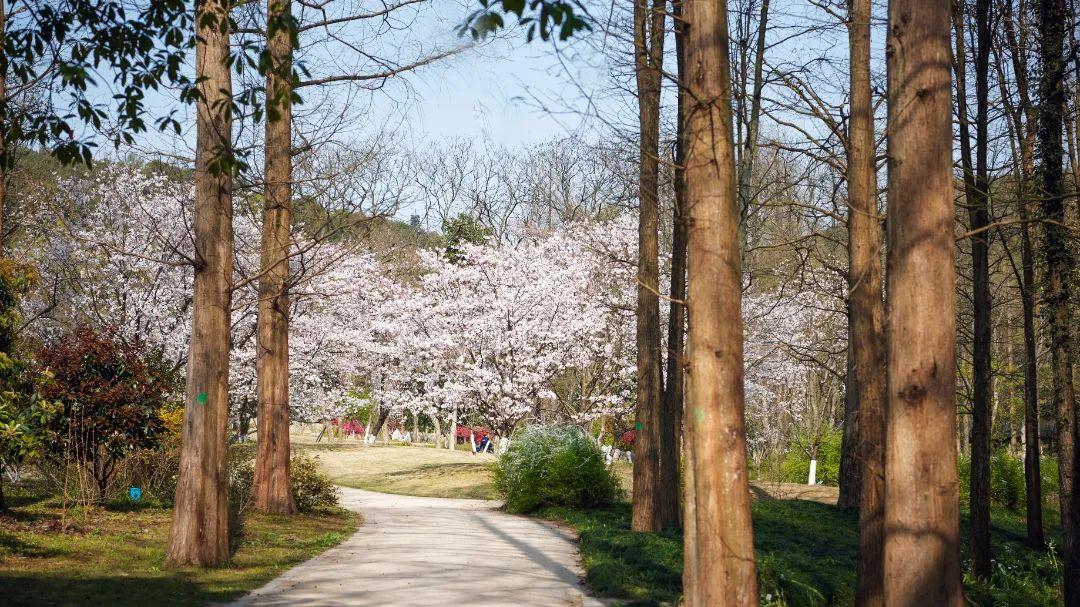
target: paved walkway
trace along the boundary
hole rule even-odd
[[[300,565],[234,603],[232,607],[317,605],[321,606],[450,607],[465,606],[594,607],[601,603],[584,595],[575,541],[571,533],[540,521],[495,510],[498,502],[401,496],[341,488],[342,505],[363,514],[364,524],[349,540]]]

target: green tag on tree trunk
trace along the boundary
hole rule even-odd
[[[205,392],[200,392],[197,397],[197,402],[200,404],[206,404],[208,400],[208,394]]]

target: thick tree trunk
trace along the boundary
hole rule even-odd
[[[988,579],[991,570],[990,519],[990,490],[991,366],[991,343],[989,269],[989,231],[985,229],[989,222],[987,165],[990,28],[988,0],[976,0],[976,20],[977,34],[975,54],[976,118],[975,163],[972,163],[966,86],[967,56],[964,33],[965,18],[964,0],[958,0],[953,3],[956,46],[955,65],[957,102],[965,195],[970,230],[984,230],[971,237],[973,325],[973,380],[970,493],[970,552],[972,574],[981,579]]]
[[[372,434],[377,435],[381,432],[391,410],[387,407],[380,407],[379,414],[371,431]]]
[[[1066,102],[1063,53],[1067,15],[1064,0],[1040,0],[1036,7],[1039,29],[1042,33],[1039,129],[1039,194],[1046,272],[1045,305],[1047,309],[1054,403],[1057,412],[1059,469],[1065,606],[1070,607],[1080,606],[1080,494],[1076,486],[1076,475],[1079,466],[1077,447],[1077,417],[1071,354],[1071,336],[1070,281],[1073,263],[1065,217],[1065,189],[1063,181],[1062,116]]]
[[[688,318],[687,403],[688,489],[685,509],[684,597],[687,607],[758,606],[745,434],[743,378],[743,328],[741,309],[739,206],[736,185],[728,53],[728,25],[726,4],[701,0],[685,0],[687,74],[680,76],[692,105],[687,106],[685,180],[688,220]]]
[[[229,353],[233,261],[231,141],[232,134],[231,97],[232,86],[229,59],[228,5],[224,0],[199,0],[196,4],[196,70],[201,96],[197,104],[197,125],[194,222],[196,258],[192,331],[188,355],[182,447],[167,559],[169,566],[214,566],[229,561],[227,448]]]
[[[660,431],[659,427],[662,389],[660,339],[658,244],[659,120],[665,8],[664,0],[655,0],[651,9],[647,0],[635,0],[634,17],[636,77],[638,96],[640,135],[639,156],[639,247],[638,251],[636,335],[637,353],[637,405],[634,448],[632,512],[632,528],[636,531],[656,531],[660,529]]]
[[[672,251],[668,333],[668,351],[666,379],[663,396],[660,434],[661,527],[678,527],[681,521],[680,471],[683,416],[683,373],[685,332],[686,259],[686,221],[684,175],[684,143],[685,96],[680,86],[678,97],[676,144],[674,175],[674,204],[672,220]],[[681,21],[682,10],[681,2],[675,1],[672,6],[675,34],[677,64],[679,73],[685,71],[682,57],[684,42]]]
[[[954,211],[952,174],[950,5],[932,0],[890,0],[887,44],[889,163],[888,246],[886,471],[885,475],[884,604],[892,606],[934,605],[959,607],[964,603],[960,561],[958,487],[956,464]]]
[[[290,0],[267,0],[269,48],[272,66],[267,76],[268,107],[265,134],[265,194],[261,240],[261,267],[257,335],[258,448],[255,466],[252,499],[255,510],[276,514],[291,514],[295,512],[290,481],[289,340],[289,303],[288,288],[292,214],[292,151],[291,140],[292,118],[292,21]]]

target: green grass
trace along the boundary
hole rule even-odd
[[[293,565],[313,557],[349,537],[358,525],[359,516],[344,510],[292,517],[245,514],[233,540],[235,552],[229,566],[210,569],[185,568],[169,570],[163,566],[171,511],[151,505],[69,510],[66,517],[71,526],[63,531],[58,501],[34,490],[7,488],[14,514],[0,518],[0,595],[5,605],[121,605],[190,606],[231,600],[269,581]]]
[[[787,605],[793,607],[828,605],[853,606],[856,564],[856,513],[811,501],[761,499],[752,504],[760,592],[763,605]],[[630,508],[626,503],[608,508],[588,511],[552,508],[541,511],[540,516],[565,522],[578,530],[587,583],[597,596],[620,599],[633,606],[675,605],[681,593],[682,561],[681,532],[635,533],[629,530]],[[1035,551],[1024,546],[1024,516],[1002,509],[994,509],[993,532],[996,567],[991,583],[976,583],[966,579],[969,603],[982,606],[1048,606],[1061,604],[1061,562],[1048,551]],[[1057,529],[1056,520],[1050,512],[1047,529]]]
[[[296,445],[296,450],[316,458],[320,467],[336,483],[344,486],[386,493],[432,497],[482,499],[497,499],[492,482],[491,464],[495,460],[492,455],[471,453],[466,446],[455,451],[419,446],[403,446],[363,445],[332,443]]]

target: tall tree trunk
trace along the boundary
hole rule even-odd
[[[1047,312],[1052,369],[1053,399],[1057,413],[1059,470],[1065,605],[1069,607],[1080,605],[1080,493],[1075,485],[1078,467],[1077,436],[1078,430],[1071,353],[1070,280],[1073,262],[1065,219],[1062,139],[1063,133],[1062,116],[1066,103],[1063,50],[1067,15],[1064,0],[1039,0],[1036,7],[1039,29],[1042,33],[1039,125],[1038,130],[1040,199],[1040,217],[1043,234],[1043,250],[1046,266],[1045,304]]]
[[[988,191],[989,185],[987,171],[989,59],[990,43],[989,0],[976,0],[975,85],[976,89],[975,144],[975,161],[973,166],[970,139],[966,85],[967,57],[964,33],[966,15],[964,0],[953,2],[956,45],[955,63],[957,102],[965,196],[971,231],[982,230],[971,237],[973,326],[973,369],[970,494],[970,552],[972,574],[981,579],[988,579],[991,569],[990,516],[990,444],[992,379],[991,374],[991,342],[989,271]]]
[[[5,135],[10,118],[9,112],[6,86],[7,70],[7,63],[5,61],[0,72],[0,119],[3,123],[4,128],[0,130],[0,258],[4,254],[6,220],[5,215],[8,209],[7,204],[7,193],[9,173],[14,164],[12,156],[16,151],[9,147]],[[6,28],[7,16],[5,3],[0,2],[0,48],[6,38]]]
[[[268,42],[271,64],[267,79],[267,118],[265,130],[265,194],[261,240],[261,271],[257,328],[258,445],[252,495],[255,510],[276,514],[295,514],[290,478],[289,343],[289,303],[288,288],[292,214],[292,156],[291,133],[293,27],[290,0],[267,0]]]
[[[685,0],[686,74],[680,76],[690,100],[684,126],[686,134],[685,182],[688,217],[688,320],[687,403],[688,489],[685,507],[684,597],[687,607],[758,606],[745,434],[743,378],[743,328],[741,305],[739,206],[736,187],[729,65],[727,4],[702,0]]]
[[[848,28],[851,62],[851,111],[848,160],[849,232],[849,280],[851,349],[854,360],[855,388],[857,392],[860,473],[859,562],[857,573],[857,600],[860,605],[875,606],[883,603],[884,478],[885,412],[886,398],[884,336],[884,310],[881,269],[881,230],[877,205],[877,184],[874,136],[874,114],[870,80],[871,0],[852,0]]]
[[[667,371],[662,405],[660,445],[661,511],[661,527],[678,527],[681,519],[680,480],[681,447],[683,416],[683,380],[686,279],[686,232],[684,172],[684,143],[685,96],[681,87],[677,93],[678,100],[674,176],[674,205],[672,219],[672,246],[671,279],[669,310]],[[672,4],[678,72],[682,75],[684,68],[683,62],[684,42],[681,21],[682,10],[681,1],[677,0]]]
[[[167,559],[169,566],[214,566],[229,560],[227,446],[229,356],[233,258],[232,206],[232,155],[231,76],[229,65],[228,1],[222,0],[199,0],[196,4],[196,73],[198,85],[194,223],[196,257],[192,330],[188,356],[182,447]]]
[[[964,599],[961,578],[957,479],[955,377],[955,282],[953,220],[950,6],[935,0],[890,0],[887,48],[889,191],[888,211],[887,396],[885,474],[884,604],[900,606],[932,605],[961,607]]]
[[[656,531],[660,529],[661,517],[659,452],[660,448],[661,368],[659,302],[658,235],[659,119],[665,11],[665,0],[654,0],[651,9],[647,0],[635,0],[634,16],[635,60],[640,125],[639,166],[639,223],[636,332],[637,356],[637,406],[634,447],[632,513],[632,528],[636,531]]]
[[[1020,159],[1018,170],[1018,204],[1021,223],[1021,256],[1020,287],[1024,337],[1024,428],[1027,541],[1033,548],[1044,548],[1044,534],[1042,518],[1042,506],[1038,393],[1038,366],[1036,346],[1035,313],[1034,228],[1031,222],[1035,215],[1034,204],[1030,195],[1032,177],[1034,173],[1034,156],[1036,109],[1029,92],[1026,37],[1031,28],[1027,27],[1028,11],[1021,11],[1016,16],[1020,24],[1015,23],[1011,2],[1004,2],[1002,19],[1005,42],[1010,49],[1019,103],[1018,107],[1012,106],[1007,95],[1002,96],[1003,104],[1010,110]]]

